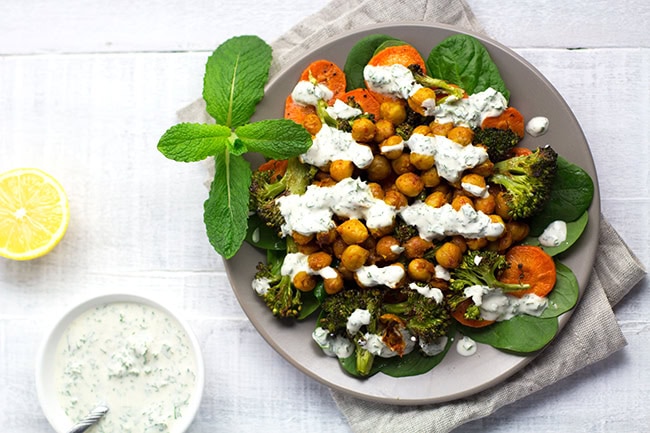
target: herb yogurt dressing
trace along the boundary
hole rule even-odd
[[[68,417],[74,421],[82,419],[95,404],[105,402],[111,410],[98,422],[93,431],[99,433],[137,433],[174,432],[174,426],[185,413],[197,384],[197,361],[188,336],[177,321],[157,308],[136,302],[114,302],[102,305],[85,312],[70,323],[57,346],[54,362],[55,382],[60,404]]]

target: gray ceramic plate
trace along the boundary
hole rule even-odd
[[[265,259],[262,253],[245,244],[236,256],[226,262],[226,268],[234,291],[244,311],[263,338],[285,359],[306,374],[330,387],[360,398],[388,403],[407,405],[442,402],[468,396],[499,383],[522,368],[534,358],[511,355],[480,344],[477,354],[463,358],[452,348],[442,363],[426,374],[412,377],[394,378],[380,373],[366,380],[359,380],[344,373],[335,358],[326,357],[311,339],[314,319],[289,325],[275,319],[250,287],[256,264]],[[596,180],[596,173],[588,145],[579,125],[567,104],[549,82],[532,66],[511,50],[480,35],[471,34],[483,42],[498,67],[511,94],[510,104],[520,110],[526,119],[540,115],[550,119],[549,133],[537,138],[526,136],[522,144],[533,148],[550,143],[564,158],[581,166]],[[311,61],[323,58],[333,61],[343,67],[350,48],[362,37],[375,33],[387,34],[411,43],[426,57],[431,49],[445,38],[456,33],[469,33],[450,26],[415,23],[400,23],[374,26],[342,34],[311,51],[279,74],[269,83],[264,100],[258,107],[255,119],[282,118],[285,99],[297,82],[302,71]],[[590,221],[582,238],[562,260],[576,275],[582,292],[587,284],[597,249],[600,205],[596,181],[596,192],[589,214]],[[568,313],[560,318],[560,328],[571,318]]]

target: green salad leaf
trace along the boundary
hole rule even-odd
[[[394,37],[383,34],[371,34],[359,40],[350,50],[345,62],[343,70],[346,76],[346,90],[352,90],[358,88],[366,88],[363,74],[363,70],[367,63],[373,56],[378,47],[387,41],[392,41],[396,40]]]
[[[588,211],[585,211],[577,220],[566,223],[567,227],[567,235],[566,240],[561,243],[557,246],[544,246],[540,244],[538,236],[530,236],[523,241],[524,244],[539,246],[546,251],[545,252],[551,256],[555,256],[567,250],[580,238],[586,227],[589,219]]]
[[[579,286],[576,277],[570,268],[560,262],[556,261],[556,285],[547,297],[549,304],[540,317],[545,318],[556,317],[572,309],[577,303],[579,296]]]
[[[481,42],[470,35],[457,34],[449,37],[432,49],[426,61],[428,75],[448,81],[462,87],[469,95],[486,90],[489,86],[502,93],[508,101],[510,94],[501,76],[498,68]]]

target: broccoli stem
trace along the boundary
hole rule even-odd
[[[372,368],[373,363],[374,359],[374,355],[364,348],[357,342],[355,343],[356,347],[355,351],[356,357],[356,368],[360,375],[365,376],[369,375]]]

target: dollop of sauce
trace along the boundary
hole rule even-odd
[[[319,83],[315,83],[305,80],[301,80],[295,86],[291,94],[293,100],[300,105],[307,106],[317,106],[319,100],[327,101],[333,97],[333,92],[326,86]]]
[[[317,327],[312,334],[312,338],[319,346],[327,356],[343,359],[351,356],[354,352],[354,344],[346,337],[342,335],[332,335],[325,329],[321,327]]]
[[[567,226],[565,221],[557,220],[549,224],[538,238],[539,241],[542,246],[551,247],[559,246],[561,244],[566,241],[567,233]]]
[[[434,356],[444,351],[448,341],[448,336],[442,336],[433,341],[429,343],[426,343],[420,340],[419,345],[423,352],[428,356]]]
[[[548,298],[539,296],[532,293],[526,294],[520,298],[511,295],[505,294],[499,289],[485,286],[475,285],[464,289],[465,296],[471,297],[473,302],[479,307],[481,316],[484,320],[499,321],[508,320],[518,315],[540,316],[548,305]]]
[[[436,106],[433,111],[437,121],[441,123],[447,123],[452,122],[456,125],[466,126],[472,128],[479,127],[486,118],[499,116],[507,107],[507,99],[499,92],[491,87],[483,91],[473,94],[466,98],[458,99],[451,97]]]
[[[344,160],[351,161],[359,168],[367,168],[371,163],[374,157],[371,147],[357,143],[352,137],[351,133],[342,131],[324,124],[314,138],[312,145],[305,153],[300,156],[303,162],[309,164],[322,168],[334,160]]]
[[[353,107],[338,99],[337,98],[333,105],[326,108],[326,112],[334,119],[350,119],[357,116],[363,114],[362,110]]]
[[[363,72],[365,80],[370,90],[397,98],[406,99],[423,86],[417,83],[411,71],[406,67],[400,64],[394,64],[387,66],[380,66],[366,65]]]
[[[58,344],[54,361],[56,386],[59,391],[59,402],[72,424],[85,416],[93,406],[103,401],[110,406],[110,411],[98,422],[93,431],[99,433],[117,432],[130,433],[168,432],[173,430],[175,424],[182,416],[189,403],[196,385],[197,360],[187,335],[179,323],[163,311],[148,305],[132,302],[113,302],[94,308],[82,314],[70,323]]]
[[[408,287],[412,290],[416,291],[420,294],[425,297],[430,298],[435,300],[438,305],[443,301],[444,297],[443,293],[440,288],[429,286],[430,285],[421,286],[415,283],[410,283]]]
[[[535,137],[543,135],[548,131],[549,123],[549,119],[545,117],[541,116],[537,116],[530,119],[527,123],[525,127],[526,132],[530,135]]]
[[[462,338],[458,340],[456,347],[457,352],[462,356],[471,356],[475,354],[477,350],[477,346],[474,340],[467,336],[463,336]]]

